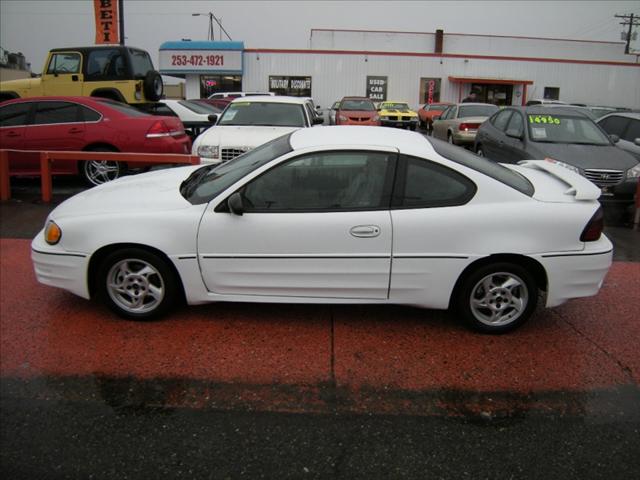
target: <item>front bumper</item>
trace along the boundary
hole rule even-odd
[[[42,284],[63,289],[89,300],[88,275],[89,256],[83,253],[73,252],[68,252],[58,247],[48,245],[44,240],[44,233],[42,230],[33,240],[31,246],[31,256],[37,280]]]
[[[634,202],[634,198],[637,188],[638,178],[630,178],[617,185],[613,186],[600,187],[602,192],[599,201],[604,204],[630,204]]]
[[[381,126],[395,127],[408,128],[406,127],[412,128],[416,128],[418,122],[417,118],[410,120],[389,120],[381,119]]]

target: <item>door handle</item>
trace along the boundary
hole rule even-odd
[[[355,237],[365,237],[363,238],[372,237],[377,237],[380,233],[380,227],[373,225],[358,225],[360,226],[355,226],[350,229],[350,234]]]
[[[8,132],[6,136],[9,137],[19,137],[20,135],[20,134],[16,132],[11,131],[9,132]]]
[[[83,129],[77,128],[70,128],[68,132],[69,133],[75,134],[76,133],[83,133]]]

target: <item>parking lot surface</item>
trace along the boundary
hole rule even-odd
[[[640,234],[622,225],[608,225],[605,230],[615,244],[615,261],[599,294],[548,310],[540,309],[524,327],[506,336],[484,336],[467,331],[450,313],[393,306],[218,304],[181,308],[166,320],[149,323],[124,322],[99,305],[36,283],[30,259],[30,238],[41,228],[51,206],[39,203],[32,183],[25,181],[14,189],[15,199],[1,206],[0,267],[0,459],[4,478],[574,478],[634,478],[640,474],[640,262]],[[77,191],[78,185],[63,182],[55,191],[54,203]]]

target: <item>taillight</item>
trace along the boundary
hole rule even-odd
[[[155,121],[149,129],[146,135],[147,138],[154,138],[161,137],[170,136],[170,133],[169,129],[164,121],[160,120]]]
[[[603,211],[601,205],[599,207],[585,227],[579,239],[584,242],[591,241],[595,241],[599,239],[603,230],[604,224],[604,218]]]
[[[461,123],[459,126],[459,130],[461,131],[476,130],[479,128],[480,124],[478,123]]]

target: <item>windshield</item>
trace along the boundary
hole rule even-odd
[[[133,73],[135,77],[142,77],[146,76],[147,72],[154,70],[152,62],[147,52],[145,51],[133,49],[129,49],[132,66]]]
[[[494,105],[468,105],[464,106],[460,106],[459,111],[458,118],[462,118],[479,116],[483,116],[487,117],[493,115],[498,109],[498,107]]]
[[[404,110],[408,110],[409,108],[408,104],[404,103],[385,103],[381,105],[381,109],[391,109],[395,110],[397,109]]]
[[[207,104],[204,104],[193,102],[186,100],[177,101],[179,104],[192,111],[199,114],[216,114],[220,113],[220,110],[214,107]]]
[[[528,114],[527,116],[530,139],[535,142],[546,143],[582,144],[606,146],[611,144],[609,139],[592,120],[584,117],[577,117],[564,115]]]
[[[219,120],[218,125],[251,126],[272,126],[305,127],[305,119],[303,106],[299,104],[242,101],[242,102],[231,103],[224,112]]]
[[[345,100],[341,103],[340,110],[353,111],[374,111],[376,110],[374,105],[372,101],[365,99],[360,100]]]
[[[193,172],[190,177],[181,184],[181,193],[190,203],[195,204],[207,203],[250,172],[264,165],[274,159],[292,151],[289,140],[291,132],[264,144],[226,163],[215,166],[207,165]]]

